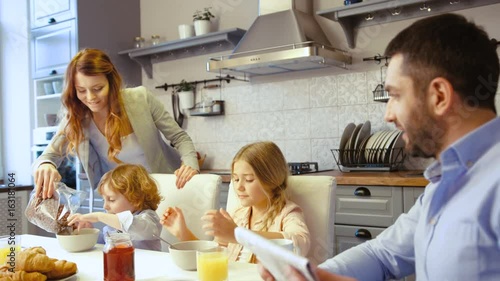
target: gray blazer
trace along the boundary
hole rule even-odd
[[[181,162],[199,171],[195,148],[189,135],[178,125],[170,114],[165,109],[162,103],[157,100],[145,87],[141,86],[134,88],[130,88],[122,90],[125,109],[139,143],[144,152],[146,160],[152,173],[172,173],[180,166]],[[104,172],[96,151],[92,146],[88,138],[89,123],[91,117],[87,116],[83,122],[84,141],[79,144],[77,155],[83,167],[93,189],[96,187]],[[33,171],[43,162],[50,162],[58,167],[65,156],[66,147],[64,134],[56,134],[40,157],[33,162]],[[58,133],[62,131],[67,124],[65,117],[59,126]],[[162,139],[162,135],[176,148],[174,149]]]

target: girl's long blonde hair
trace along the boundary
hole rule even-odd
[[[127,200],[133,205],[135,209],[134,211],[140,211],[148,209],[156,210],[162,198],[160,194],[156,183],[154,179],[150,177],[147,171],[143,166],[134,164],[121,164],[103,175],[98,186],[98,192],[101,193],[104,185],[108,185],[108,187],[124,195]]]
[[[127,133],[123,130],[130,127],[129,120],[125,112],[123,100],[121,95],[122,85],[122,79],[117,70],[110,60],[109,56],[102,51],[97,49],[83,49],[75,55],[67,67],[65,79],[66,84],[61,99],[66,111],[67,124],[62,132],[65,136],[67,140],[66,155],[72,154],[78,151],[78,145],[84,140],[83,125],[89,125],[82,122],[88,122],[92,114],[89,108],[78,99],[75,84],[75,77],[77,73],[89,76],[93,76],[101,74],[105,75],[109,83],[108,104],[108,109],[109,113],[106,120],[105,131],[105,136],[109,145],[108,155],[108,159],[117,163],[122,163],[116,156],[122,148],[121,137]]]
[[[231,168],[234,173],[234,163],[241,160],[246,162],[253,168],[255,175],[261,183],[268,198],[268,209],[263,219],[263,226],[261,231],[267,231],[276,217],[282,210],[286,204],[287,196],[286,191],[289,172],[288,166],[284,156],[279,148],[275,143],[268,141],[264,141],[246,145],[240,149],[233,159]]]

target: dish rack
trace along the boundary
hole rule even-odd
[[[363,149],[331,149],[335,161],[338,167],[341,172],[368,171],[394,171],[399,170],[402,166],[406,157],[406,154],[403,147],[397,147],[395,148]]]

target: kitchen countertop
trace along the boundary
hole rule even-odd
[[[335,170],[330,170],[321,172],[306,174],[303,175],[323,175],[335,177],[338,185],[359,185],[382,186],[391,186],[414,187],[424,187],[429,183],[423,176],[421,171],[405,171],[383,172],[353,172],[345,173]],[[202,170],[201,173],[209,173],[221,175],[223,183],[229,183],[231,179],[230,170]]]
[[[20,191],[29,190],[29,191],[33,190],[34,186],[32,185],[16,185],[13,189],[16,191]],[[0,193],[4,193],[8,192],[11,188],[10,188],[6,185],[1,185],[0,188]]]

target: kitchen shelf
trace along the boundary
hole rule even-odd
[[[362,27],[380,24],[382,25],[390,22],[434,15],[454,11],[499,3],[500,0],[432,0],[425,1],[418,0],[370,0],[372,1],[363,2],[316,12],[319,15],[340,23],[346,36],[349,47],[356,48],[356,37],[358,29]]]
[[[220,111],[218,112],[204,112],[194,111],[190,111],[190,116],[211,116],[224,115],[224,113]]]
[[[179,59],[211,53],[224,51],[234,48],[245,34],[246,30],[237,28],[227,29],[229,30],[220,31],[173,41],[163,42],[157,45],[120,51],[118,54],[123,55],[128,54],[130,58],[134,60],[140,64],[149,78],[153,78],[152,64],[155,63]]]
[[[56,93],[58,94],[53,94],[41,96],[36,96],[36,99],[39,100],[43,100],[56,99],[60,99],[62,94],[60,93]]]

